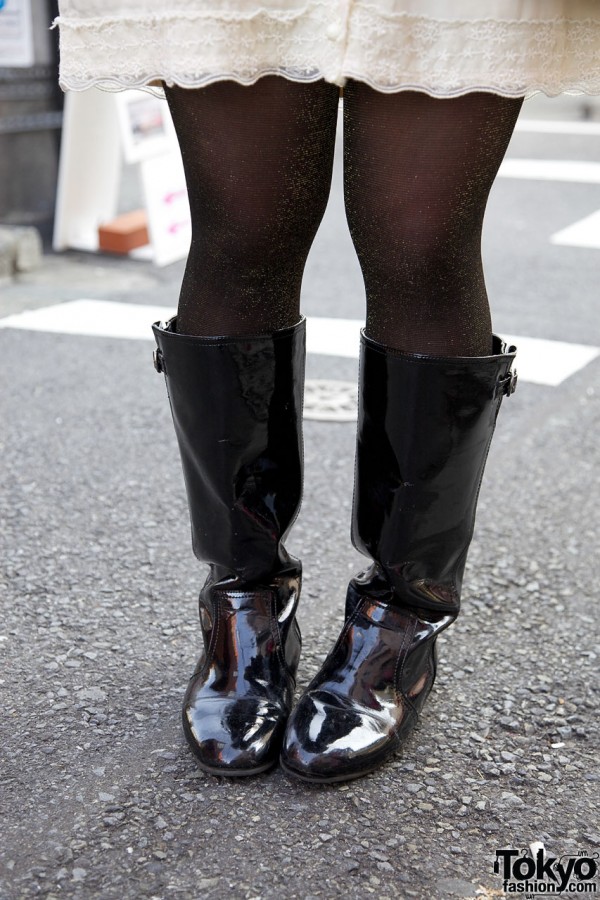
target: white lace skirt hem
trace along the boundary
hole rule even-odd
[[[63,90],[82,90],[95,86],[111,91],[138,88],[161,94],[160,82],[195,89],[221,80],[233,80],[248,86],[269,73],[302,83],[322,79],[342,87],[349,78],[364,82],[380,92],[416,90],[438,97],[452,97],[475,91],[489,91],[506,97],[527,96],[540,92],[552,97],[564,93],[600,94],[600,15],[578,20],[561,18],[525,19],[442,19],[404,13],[386,14],[376,4],[356,2],[342,25],[331,16],[331,5],[317,2],[289,11],[258,8],[244,16],[198,10],[187,13],[128,16],[77,17],[59,16],[53,24],[60,28],[60,85]]]

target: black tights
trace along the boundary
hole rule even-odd
[[[481,230],[488,194],[511,136],[522,101],[479,92],[452,99],[434,99],[416,91],[382,94],[359,82],[349,81],[344,90],[344,193],[348,224],[364,276],[367,302],[367,333],[374,339],[401,350],[451,356],[488,354],[491,346],[491,323],[481,259]],[[237,335],[266,333],[298,322],[301,281],[306,260],[327,203],[331,182],[339,90],[327,82],[302,84],[267,75],[249,88],[227,80],[196,90],[167,87],[166,92],[183,157],[192,218],[192,241],[179,302],[178,331],[198,335]]]

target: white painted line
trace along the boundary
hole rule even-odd
[[[172,308],[129,304],[117,302],[81,299],[25,312],[0,319],[0,328],[16,328],[29,330],[78,335],[115,338],[152,339],[151,325],[154,321],[171,317],[176,311]]]
[[[9,328],[109,338],[152,339],[151,325],[153,321],[169,319],[174,313],[174,308],[81,299],[25,312],[0,319],[0,328]],[[555,387],[600,355],[600,347],[525,337],[504,336],[507,341],[516,344],[518,348],[517,368],[520,380]],[[358,359],[361,321],[339,318],[307,317],[307,348],[309,353]]]
[[[590,215],[557,232],[551,236],[550,240],[553,244],[586,248],[600,249],[600,209]]]
[[[570,376],[574,374],[600,355],[600,347],[527,337],[502,334],[503,339],[517,347],[517,356],[515,365],[520,380],[548,386],[558,386]]]
[[[350,358],[358,358],[360,345],[360,330],[364,325],[363,321],[336,318],[318,317],[307,317],[307,352],[320,355],[327,355]]]
[[[507,158],[501,165],[498,173],[500,177],[531,180],[543,180],[581,183],[600,184],[600,163],[583,161],[554,160]]]
[[[600,136],[600,122],[556,120],[540,120],[523,118],[517,121],[515,131],[524,132],[546,134],[560,134],[594,136]]]
[[[600,355],[600,348],[591,346],[527,337],[503,335],[504,340],[517,346],[518,352],[516,366],[519,376],[523,381],[551,386],[556,386]],[[352,320],[309,317],[307,323],[307,351],[311,353],[358,358],[361,320]]]

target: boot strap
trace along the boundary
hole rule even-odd
[[[505,378],[501,379],[498,384],[499,392],[500,394],[509,396],[515,392],[517,387],[518,375],[516,369],[515,371],[509,370]]]

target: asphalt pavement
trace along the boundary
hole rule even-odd
[[[497,849],[514,848],[520,857],[533,845],[555,858],[599,859],[600,636],[598,632],[600,355],[562,380],[524,380],[503,406],[486,473],[466,575],[461,617],[440,639],[439,677],[417,732],[396,759],[366,779],[319,788],[290,781],[279,771],[250,779],[220,780],[199,771],[180,731],[180,702],[201,644],[195,602],[205,572],[191,554],[185,495],[163,381],[152,368],[150,341],[0,327],[2,357],[0,538],[1,570],[0,898],[164,899],[177,898],[415,898],[425,900],[503,896],[502,871],[494,872]],[[553,236],[600,210],[600,179],[593,181],[593,166],[585,177],[501,177],[492,191],[484,239],[486,271],[496,331],[549,341],[550,358],[562,343],[600,347],[598,280],[599,247],[555,243]],[[305,562],[300,618],[304,641],[299,687],[310,680],[340,627],[347,579],[363,562],[349,544],[355,426],[353,422],[305,421],[305,503],[287,546]],[[0,287],[0,317],[81,299],[175,307],[184,263],[157,270],[150,263],[69,252],[45,257],[42,268]],[[365,314],[362,281],[345,223],[338,158],[330,204],[307,265],[302,310],[310,316],[359,319]],[[578,133],[520,129],[511,142],[508,159],[600,163],[600,132]],[[352,357],[309,354],[308,378],[353,382],[357,365]],[[582,118],[581,100],[526,103],[523,119],[569,123]]]

